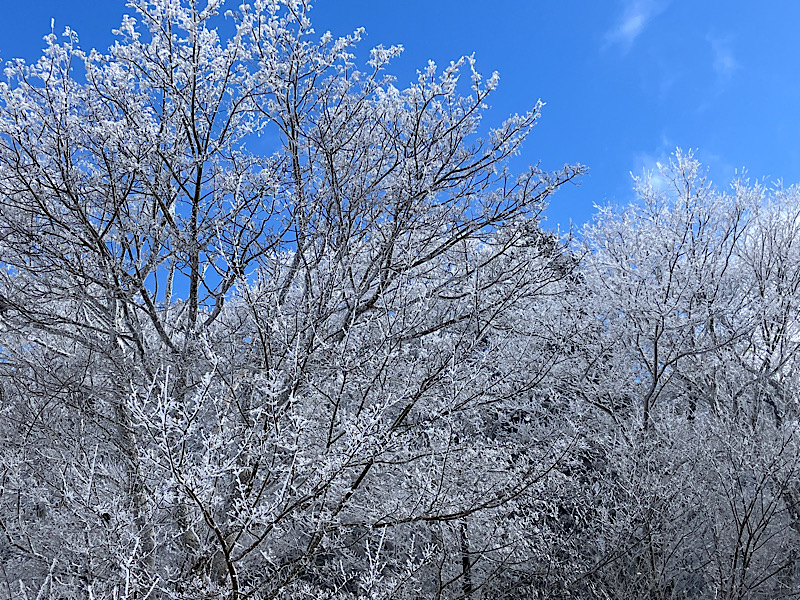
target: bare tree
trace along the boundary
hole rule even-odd
[[[658,186],[652,179],[636,180],[641,202],[622,211],[603,210],[586,232],[583,275],[587,284],[586,315],[573,375],[579,394],[596,413],[589,416],[598,432],[592,435],[601,456],[595,505],[600,517],[586,533],[601,551],[577,582],[607,596],[670,598],[691,597],[758,598],[794,597],[797,548],[797,424],[794,409],[796,302],[796,192],[737,181],[726,194],[711,187],[694,157],[678,152],[670,165],[662,166]]]
[[[384,69],[399,48],[373,49],[367,73],[356,70],[352,51],[362,32],[338,40],[312,33],[306,1],[256,2],[226,13],[232,37],[219,39],[222,2],[132,1],[137,17],[124,17],[116,43],[106,54],[80,50],[74,32],[49,36],[43,58],[33,65],[13,61],[0,91],[0,289],[4,335],[2,373],[4,427],[0,505],[6,583],[10,590],[111,597],[316,597],[339,594],[473,596],[525,548],[524,519],[513,506],[543,484],[571,446],[569,437],[508,423],[554,366],[563,340],[532,335],[513,326],[519,308],[542,311],[568,275],[560,248],[539,231],[536,219],[552,192],[584,170],[576,165],[551,174],[535,168],[516,178],[503,167],[538,119],[541,105],[478,138],[481,111],[498,78],[483,81],[467,57],[438,72],[431,63],[407,89],[396,88]],[[459,78],[465,70],[471,82],[468,96],[461,95]]]

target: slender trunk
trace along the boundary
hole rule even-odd
[[[138,533],[141,544],[141,566],[147,570],[153,570],[155,563],[155,542],[154,531],[148,515],[148,508],[147,493],[141,466],[139,449],[135,437],[131,415],[124,401],[119,401],[115,407],[120,446],[125,454],[127,475],[135,523],[138,529]]]
[[[140,453],[136,437],[132,416],[126,403],[126,397],[129,390],[125,388],[124,377],[114,383],[117,397],[114,407],[119,446],[125,457],[125,467],[134,520],[141,544],[139,553],[141,558],[140,564],[145,571],[150,571],[152,576],[155,563],[155,535],[149,516],[147,493],[141,466]],[[124,365],[124,358],[122,353],[123,343],[117,332],[118,323],[121,307],[115,298],[110,304],[111,314],[114,321],[114,330],[109,336],[108,342],[110,355],[120,366]]]
[[[469,554],[469,550],[466,521],[462,520],[459,527],[460,539],[461,560],[463,581],[462,586],[463,592],[466,599],[472,598],[473,588],[471,568],[471,564]]]
[[[192,209],[189,230],[190,274],[188,308],[187,338],[194,332],[197,320],[199,305],[200,263],[199,222],[200,206],[202,190],[202,181],[203,169],[201,165],[196,172],[194,195],[192,199]]]
[[[798,583],[796,575],[798,564],[798,555],[797,548],[793,546],[787,554],[783,569],[779,573],[776,593],[776,597],[791,597],[798,588]]]
[[[306,206],[301,161],[300,163],[299,132],[300,125],[296,114],[287,99],[287,105],[290,115],[288,126],[288,148],[291,159],[294,184],[297,203],[294,216],[296,239],[295,255],[280,287],[278,299],[278,304],[283,305],[301,264],[302,256],[305,251],[307,228]]]

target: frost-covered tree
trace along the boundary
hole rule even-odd
[[[713,189],[694,158],[679,152],[672,164],[661,167],[661,186],[654,186],[652,178],[636,179],[639,202],[620,214],[611,208],[602,209],[585,232],[587,283],[593,291],[593,316],[608,336],[610,349],[624,352],[626,377],[632,397],[630,409],[640,413],[642,428],[646,431],[660,402],[679,395],[691,419],[699,402],[711,403],[713,409],[717,401],[702,382],[702,371],[708,374],[709,355],[731,344],[750,330],[750,323],[740,321],[751,300],[747,282],[740,279],[735,262],[737,245],[747,226],[747,208],[753,207],[748,188],[740,186],[731,194],[722,194]],[[621,391],[620,381],[616,381],[613,391]]]
[[[361,32],[339,39],[313,33],[305,0],[257,1],[228,9],[219,1],[137,0],[107,53],[80,50],[75,32],[47,36],[44,55],[37,63],[10,62],[0,92],[0,317],[2,328],[0,473],[0,563],[8,595],[129,598],[477,597],[483,589],[514,591],[516,572],[538,549],[530,503],[557,478],[576,437],[568,426],[550,427],[537,407],[538,391],[566,353],[567,341],[548,316],[574,267],[555,240],[539,231],[537,218],[551,193],[583,171],[577,164],[549,174],[535,167],[516,177],[504,167],[538,119],[541,105],[479,136],[480,115],[498,77],[483,81],[468,57],[439,70],[431,63],[409,87],[396,87],[385,68],[400,48],[374,48],[366,71],[357,70],[353,53]]]
[[[580,273],[585,283],[585,321],[572,370],[576,391],[595,411],[586,417],[595,424],[591,447],[596,448],[594,503],[597,519],[583,532],[594,547],[594,557],[577,581],[597,596],[637,598],[790,598],[797,588],[798,512],[798,444],[795,346],[797,342],[797,214],[800,198],[797,189],[771,189],[739,179],[726,194],[712,186],[691,154],[677,153],[671,164],[663,165],[658,178],[637,179],[638,202],[621,211],[605,208],[585,231],[584,260]]]

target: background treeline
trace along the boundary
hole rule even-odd
[[[792,598],[800,588],[800,459],[797,392],[800,294],[800,191],[740,181],[715,189],[693,155],[679,153],[657,173],[636,182],[638,200],[625,210],[604,209],[572,240],[542,230],[539,217],[553,191],[584,173],[582,165],[512,175],[505,166],[538,119],[540,106],[481,134],[480,114],[498,78],[481,79],[469,57],[438,71],[432,64],[403,90],[384,71],[398,48],[375,49],[365,71],[356,70],[352,52],[361,32],[343,40],[313,34],[304,0],[256,1],[223,15],[218,2],[142,0],[107,54],[82,52],[74,35],[52,36],[38,64],[9,63],[0,95],[0,596],[8,598],[520,599]],[[225,25],[232,37],[220,40],[216,26]]]

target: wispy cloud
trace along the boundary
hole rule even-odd
[[[606,33],[605,40],[607,44],[620,46],[626,53],[634,42],[646,28],[650,21],[664,10],[666,3],[655,0],[624,0],[624,9],[621,17],[611,29]]]
[[[675,151],[674,145],[668,150],[668,143],[666,139],[662,137],[661,144],[659,148],[654,152],[639,152],[634,154],[632,162],[634,166],[630,173],[634,177],[642,177],[650,180],[651,185],[657,190],[663,191],[669,189],[669,181],[665,178],[661,172],[660,165],[668,164],[672,156],[671,153]]]
[[[732,77],[739,68],[739,64],[736,60],[731,49],[731,44],[730,39],[717,36],[713,34],[707,34],[706,41],[711,45],[713,60],[712,66],[717,77],[718,83],[725,83]]]
[[[675,157],[675,152],[679,149],[663,134],[660,143],[653,151],[645,151],[634,153],[632,159],[633,168],[631,172],[631,176],[650,177],[650,182],[656,190],[663,191],[669,190],[673,184],[661,173],[660,165],[668,165]],[[707,183],[722,182],[723,188],[736,178],[740,172],[721,154],[709,150],[695,149],[684,147],[683,154],[690,152],[701,162],[701,173],[708,175]]]

